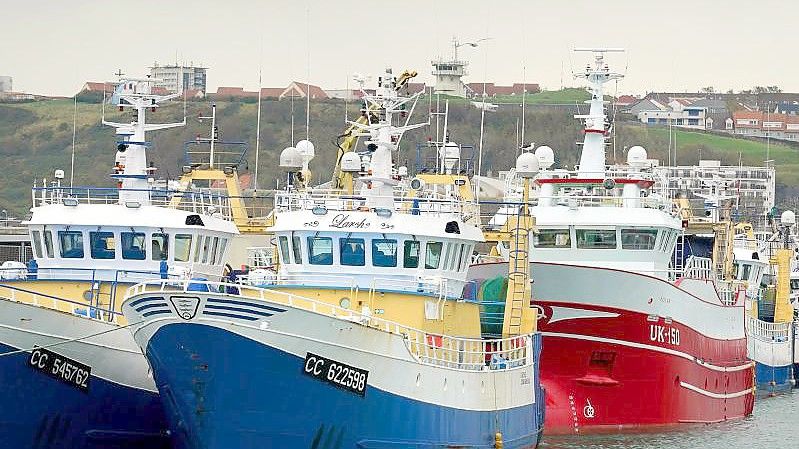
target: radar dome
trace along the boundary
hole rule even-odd
[[[281,153],[279,159],[279,163],[281,168],[289,170],[294,170],[302,168],[303,164],[302,156],[299,152],[295,147],[286,147]]]
[[[535,155],[539,161],[540,167],[546,169],[550,167],[554,164],[554,152],[552,148],[548,146],[544,145],[539,147],[535,151]]]
[[[459,145],[453,142],[447,142],[439,151],[440,156],[443,160],[445,166],[448,171],[450,171],[455,168],[460,157],[460,149]]]
[[[646,150],[641,146],[634,146],[629,149],[627,155],[627,164],[635,166],[641,166],[645,164],[648,158]]]
[[[341,169],[343,172],[352,173],[361,171],[361,160],[357,153],[351,152],[345,152],[340,161]]]
[[[796,224],[796,217],[794,212],[789,210],[785,210],[781,215],[781,223],[784,225],[788,226],[792,226]]]
[[[516,161],[516,174],[523,178],[532,178],[539,172],[540,166],[538,158],[534,153],[527,152],[521,154]]]
[[[302,140],[296,143],[296,149],[299,153],[305,160],[309,161],[314,158],[315,154],[315,148],[312,142],[308,140]]]

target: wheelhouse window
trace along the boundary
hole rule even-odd
[[[655,229],[621,229],[621,235],[622,249],[641,250],[653,250],[655,247],[658,231]]]
[[[198,235],[196,241],[194,251],[194,256],[193,260],[195,263],[199,263],[200,261],[203,246],[202,245],[204,239],[202,235]]]
[[[223,260],[227,244],[227,238],[220,238],[220,241],[218,253],[218,259],[217,264],[220,264]]]
[[[340,246],[340,260],[342,265],[355,266],[365,266],[365,244],[364,239],[357,238],[343,238],[339,240]]]
[[[541,229],[534,238],[534,245],[538,248],[567,248],[571,247],[570,233],[569,229]]]
[[[397,250],[398,248],[397,241],[393,239],[374,239],[372,242],[372,264],[377,267],[397,267]]]
[[[190,255],[192,239],[192,234],[175,234],[175,241],[174,256],[176,262],[188,262],[190,259]]]
[[[168,246],[169,242],[168,235],[164,233],[153,233],[151,240],[151,247],[152,251],[151,258],[153,260],[168,260]]]
[[[201,263],[206,264],[209,262],[208,255],[209,257],[210,249],[211,237],[206,235],[203,239],[203,241],[202,258]]]
[[[146,236],[144,233],[130,232],[121,232],[121,239],[122,255],[123,259],[132,260],[144,260],[146,257],[145,248]]]
[[[45,251],[48,258],[53,258],[54,256],[53,243],[52,232],[48,230],[43,232],[44,241],[45,247]]]
[[[455,258],[458,247],[458,245],[454,243],[445,243],[443,251],[444,253],[444,260],[442,268],[445,270],[452,270],[455,264]]]
[[[464,256],[463,269],[465,270],[469,267],[471,263],[474,245],[469,244],[471,245],[464,245]]]
[[[301,239],[297,236],[292,236],[292,245],[294,261],[297,264],[302,264],[302,254]]]
[[[36,258],[42,258],[41,236],[40,231],[32,231],[32,238],[33,244],[34,254]]]
[[[403,268],[418,268],[419,264],[420,252],[420,242],[413,240],[408,240],[404,242],[404,259]]]
[[[83,237],[82,232],[78,231],[59,231],[58,233],[60,244],[61,258],[84,258]]]
[[[442,242],[427,242],[426,246],[425,265],[425,269],[438,269],[440,263],[442,247]]]
[[[457,264],[455,271],[460,272],[462,268],[466,265],[465,261],[465,257],[469,256],[467,251],[466,253],[466,247],[467,249],[468,245],[462,244],[457,246],[461,247],[460,248],[460,251],[458,255]]]
[[[616,230],[592,229],[577,229],[576,231],[577,247],[584,249],[616,249]]]
[[[309,237],[307,239],[309,258],[310,264],[317,265],[333,265],[333,249],[332,238],[328,237]]]
[[[288,238],[285,236],[279,236],[279,245],[280,249],[281,261],[284,264],[290,264],[289,255],[288,242]]]
[[[106,260],[111,259],[115,259],[115,240],[113,232],[98,232],[89,232],[90,242],[90,251],[92,259],[101,259]]]
[[[737,279],[746,281],[750,279],[751,272],[752,266],[751,264],[742,264],[741,267],[740,273],[738,273]]]
[[[219,242],[219,238],[214,236],[211,245],[211,254],[209,259],[209,263],[212,264],[217,264],[217,254]]]

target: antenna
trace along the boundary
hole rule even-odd
[[[71,152],[71,157],[70,180],[70,188],[73,188],[74,174],[75,151],[76,135],[76,129],[77,107],[77,94],[75,94],[74,99],[73,125],[72,145]],[[103,97],[103,104],[105,99]]]
[[[255,170],[254,174],[253,187],[254,191],[257,191],[257,187],[259,164],[260,138],[261,105],[262,97],[262,70],[260,66],[259,68],[258,98],[257,107],[257,114],[256,137],[255,164]]]
[[[525,116],[526,112],[526,64],[523,63],[523,75],[522,79],[523,81],[522,110],[521,133],[521,142],[520,147],[523,147],[525,144],[525,134],[526,120]],[[517,148],[516,155],[517,159],[519,156],[520,148]]]
[[[310,140],[309,129],[310,131],[310,81],[311,83],[310,74],[310,6],[309,3],[306,7],[306,41],[307,59],[306,104],[306,140]],[[294,142],[292,138],[292,143]]]

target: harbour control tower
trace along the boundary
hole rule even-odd
[[[452,44],[453,51],[451,59],[440,58],[431,62],[433,69],[432,73],[436,78],[434,93],[438,93],[453,96],[462,97],[466,97],[467,91],[467,87],[461,78],[469,73],[465,70],[468,62],[458,59],[458,47],[465,46],[477,47],[479,42],[487,39],[481,39],[471,42],[459,42],[457,37],[453,37]]]

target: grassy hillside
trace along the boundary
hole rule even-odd
[[[0,208],[9,210],[10,215],[25,216],[30,205],[30,188],[35,179],[50,178],[55,169],[65,169],[68,181],[72,136],[73,104],[70,99],[0,106],[0,152],[5,170],[0,179]],[[111,186],[110,173],[116,150],[113,129],[100,125],[101,105],[78,103],[74,184]],[[278,176],[277,160],[281,149],[305,137],[305,103],[294,103],[294,140],[291,131],[292,104],[285,101],[263,101],[259,185],[265,187],[273,186]],[[527,110],[525,140],[548,145],[555,149],[558,164],[572,166],[578,159],[577,141],[581,139],[581,125],[562,108],[533,108]],[[700,148],[703,159],[715,158],[737,165],[740,156],[746,164],[760,165],[765,157],[765,143],[692,132],[677,131],[678,162],[688,164],[697,162]],[[337,101],[312,102],[310,136],[316,147],[316,156],[311,166],[317,181],[328,180],[336,151],[335,138],[344,128],[345,114],[353,119],[360,105]],[[153,145],[148,156],[159,168],[159,177],[177,177],[182,163],[183,143],[208,132],[208,124],[197,122],[196,117],[210,112],[209,102],[188,103],[186,127],[152,133]],[[486,115],[483,168],[495,172],[510,167],[515,159],[520,109],[510,106]],[[218,118],[223,139],[248,141],[250,148],[247,160],[250,172],[254,167],[256,104],[219,101]],[[618,159],[623,160],[623,148],[635,145],[645,145],[651,156],[666,160],[669,134],[666,129],[627,124],[618,126],[616,146]],[[448,128],[453,141],[478,146],[480,111],[466,104],[451,102]],[[778,182],[790,186],[799,185],[799,151],[791,146],[771,144],[770,155],[778,165]],[[416,157],[416,144],[435,134],[435,129],[423,128],[405,136],[399,155],[400,162],[413,170]],[[572,103],[581,100],[582,89],[571,89],[557,93],[543,92],[540,102]],[[183,117],[183,104],[173,104],[161,109],[149,119],[161,122],[180,121]],[[114,109],[107,109],[107,118],[118,121],[129,121],[131,112],[119,113]],[[426,104],[419,104],[413,121],[425,121]],[[609,161],[614,152],[609,148]]]

